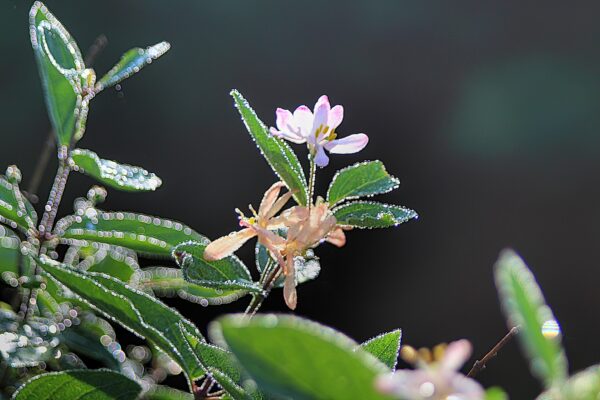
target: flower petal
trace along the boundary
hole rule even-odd
[[[259,217],[268,218],[267,216],[271,210],[277,199],[281,190],[286,185],[280,181],[272,185],[265,193],[259,207],[258,213]]]
[[[296,279],[293,258],[291,255],[288,255],[286,259],[285,279],[284,284],[284,288],[283,293],[286,304],[291,310],[296,310],[297,302]]]
[[[343,119],[344,110],[342,105],[335,105],[330,111],[328,115],[328,126],[329,126],[331,130],[335,130],[341,123]]]
[[[293,114],[288,110],[286,110],[281,108],[277,108],[276,111],[276,125],[279,131],[284,131],[288,129],[288,125],[289,125],[294,122],[293,121]]]
[[[271,127],[270,130],[271,135],[272,135],[279,138],[285,139],[294,143],[298,144],[305,143],[306,139],[299,134],[291,131],[285,130],[287,131],[279,131],[273,127]]]
[[[256,235],[256,231],[252,228],[246,228],[239,231],[233,232],[230,234],[222,237],[212,242],[205,248],[204,257],[207,261],[217,261],[230,255],[242,246],[248,240]]]
[[[469,341],[465,339],[460,339],[462,340],[455,341],[449,344],[444,354],[440,364],[440,368],[447,371],[456,371],[460,369],[464,363],[468,360],[470,356],[472,351],[472,347]]]
[[[292,191],[288,191],[288,192],[281,196],[272,206],[270,210],[266,213],[265,217],[270,220],[271,219],[281,210],[290,199],[292,197],[293,193]]]
[[[294,125],[295,127],[299,128],[299,135],[306,139],[311,133],[314,118],[312,112],[307,106],[303,105],[297,108],[293,113]]]
[[[341,227],[337,227],[331,231],[326,238],[326,241],[338,247],[342,247],[345,245],[346,241],[346,237],[344,232]]]
[[[336,154],[348,154],[355,153],[363,149],[367,145],[368,141],[368,135],[362,134],[356,134],[350,135],[341,139],[337,139],[327,143],[323,146],[331,153]]]
[[[315,160],[316,165],[322,168],[328,165],[329,161],[329,159],[325,152],[323,148],[323,146],[318,145],[316,146],[317,150]]]
[[[330,110],[330,104],[327,96],[323,95],[318,100],[315,106],[314,111],[314,118],[312,126],[311,134],[317,131],[318,128],[322,125],[327,127],[328,122],[328,118]]]

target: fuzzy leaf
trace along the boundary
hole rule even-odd
[[[333,209],[333,213],[336,218],[339,225],[348,226],[358,228],[385,228],[399,225],[413,218],[418,218],[417,212],[400,206],[368,201],[357,201],[344,204]]]
[[[389,192],[395,189],[399,186],[399,180],[393,176],[389,175],[381,161],[369,161],[355,164],[338,171],[334,177],[329,187],[327,195],[327,200],[332,206],[345,200],[350,200],[362,197],[368,197]]]
[[[194,284],[189,282],[184,279],[182,270],[177,268],[157,267],[152,267],[141,270],[134,275],[133,280],[136,286],[145,291],[150,289],[156,296],[163,297],[170,297],[177,296],[185,300],[200,304],[204,306],[211,305],[220,305],[232,302],[242,297],[248,293],[247,291],[238,289],[226,290],[206,287]]]
[[[36,57],[50,119],[60,145],[69,146],[72,141],[80,139],[83,134],[88,110],[88,100],[84,98],[82,93],[95,78],[87,79],[94,75],[90,69],[86,71],[80,51],[76,43],[69,33],[41,2],[35,2],[30,12],[30,34],[32,44]]]
[[[9,182],[4,176],[0,176],[0,221],[9,225],[14,229],[18,228],[24,232],[31,228],[36,228],[37,220],[37,215],[32,205],[22,194],[18,186]]]
[[[19,262],[21,258],[20,246],[21,242],[15,233],[8,228],[0,225],[0,275],[5,281],[7,277],[17,277],[19,273]],[[9,272],[8,276],[4,274]]]
[[[168,387],[169,386],[158,385],[154,385],[149,391],[145,393],[144,399],[147,400],[194,400],[194,396],[192,394]]]
[[[100,272],[114,277],[124,282],[128,282],[132,276],[139,268],[136,255],[133,251],[115,246],[111,246],[107,249],[103,248],[95,251],[93,255],[89,256],[78,265],[76,268],[90,272]]]
[[[546,304],[542,293],[533,275],[519,256],[511,250],[504,250],[495,266],[495,279],[500,298],[509,327],[519,326],[520,331],[518,336],[530,360],[530,366],[533,374],[540,378],[547,388],[564,381],[568,374],[566,357],[560,343],[561,338],[559,326],[551,310]]]
[[[48,373],[36,376],[25,383],[14,395],[13,400],[53,400],[59,392],[61,400],[112,400],[133,400],[137,399],[142,389],[140,385],[121,374],[113,371],[102,370],[73,370]]]
[[[395,370],[400,349],[401,334],[401,330],[398,329],[393,331],[379,335],[361,344],[360,348],[365,351],[369,352],[392,370]]]
[[[203,256],[207,243],[193,242],[186,242],[174,247],[173,254],[178,264],[183,269],[183,277],[187,281],[200,286],[224,290],[233,290],[240,289],[255,292],[259,292],[263,289],[253,282],[250,273],[244,264],[234,255],[215,261],[206,261]]]
[[[97,85],[97,91],[113,86],[134,74],[138,72],[144,67],[167,52],[170,48],[170,44],[166,42],[161,42],[145,49],[139,48],[133,48],[124,53],[120,61],[105,75],[100,79]]]
[[[190,228],[178,222],[140,214],[125,212],[106,212],[89,208],[82,211],[83,215],[71,215],[60,220],[56,225],[56,233],[68,244],[77,243],[85,246],[88,242],[96,242],[128,248],[145,255],[154,256],[169,257],[174,247],[181,243],[192,240],[203,242],[207,239]]]
[[[268,129],[256,114],[244,97],[238,91],[234,90],[231,93],[235,101],[235,105],[240,113],[245,125],[253,140],[277,176],[285,183],[289,190],[294,192],[294,199],[301,205],[307,205],[308,192],[306,180],[302,167],[296,155],[287,143],[280,139],[273,136],[269,133]]]
[[[120,164],[114,161],[99,158],[97,154],[89,150],[81,149],[76,149],[71,152],[71,158],[74,170],[92,177],[103,184],[119,190],[131,192],[152,191],[161,186],[162,182],[160,178],[142,168],[125,164]]]
[[[79,271],[64,264],[57,263],[44,256],[38,259],[38,264],[45,273],[65,286],[88,303],[96,310],[115,320],[125,328],[142,337],[165,353],[181,366],[189,382],[202,377],[206,371],[219,370],[236,381],[240,379],[229,353],[215,346],[208,344],[194,325],[174,310],[152,297],[116,279],[103,274]]]
[[[221,318],[211,326],[211,336],[216,340],[224,340],[241,364],[258,383],[259,388],[276,395],[286,396],[296,399],[326,399],[330,400],[365,399],[390,399],[376,391],[374,383],[377,375],[389,370],[372,356],[364,352],[355,352],[356,343],[342,334],[324,326],[297,317],[278,315],[262,315],[249,319],[241,314]]]

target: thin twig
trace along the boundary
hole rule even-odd
[[[37,194],[40,184],[48,165],[52,151],[55,147],[55,137],[54,130],[50,129],[43,147],[35,167],[29,184],[25,192],[29,201],[35,204],[39,201]],[[99,55],[109,42],[107,38],[103,33],[97,37],[92,45],[88,49],[84,62],[87,68],[92,66]]]
[[[513,327],[481,360],[476,360],[473,366],[469,372],[468,372],[467,376],[471,378],[475,377],[478,373],[485,369],[488,362],[497,355],[497,354],[519,331],[519,327]]]

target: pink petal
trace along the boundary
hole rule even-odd
[[[288,110],[283,109],[281,108],[277,108],[276,111],[276,124],[277,128],[281,131],[285,131],[289,128],[286,127],[292,122],[293,117],[292,113]]]
[[[346,237],[344,232],[340,227],[336,227],[335,229],[330,232],[326,238],[326,241],[338,247],[342,247],[345,245],[346,241]]]
[[[282,209],[292,196],[294,194],[290,191],[288,191],[288,192],[281,196],[273,205],[270,210],[265,216],[267,219],[271,219]]]
[[[295,309],[297,305],[297,299],[296,282],[294,264],[292,255],[288,255],[286,259],[286,265],[284,287],[283,293],[286,304],[291,310]]]
[[[342,105],[335,105],[330,111],[328,117],[328,126],[329,126],[331,130],[335,130],[341,123],[343,119],[344,110]]]
[[[305,143],[306,139],[297,133],[296,132],[288,131],[279,131],[277,130],[273,127],[271,127],[270,130],[271,135],[280,138],[290,141],[297,144]]]
[[[310,135],[313,123],[314,118],[312,113],[308,107],[304,105],[302,105],[295,110],[293,114],[294,123],[297,128],[299,128],[299,134],[305,138]]]
[[[328,118],[330,110],[330,104],[327,96],[323,95],[319,99],[316,104],[314,110],[314,117],[311,134],[313,133],[322,125],[327,127],[328,122]]]
[[[367,145],[368,141],[368,135],[362,134],[356,134],[350,135],[341,139],[337,139],[327,143],[323,146],[331,153],[336,154],[348,154],[355,153],[363,149]]]
[[[316,165],[322,168],[328,165],[329,161],[329,159],[324,150],[322,146],[318,145],[317,148],[317,152],[315,157],[315,161]]]
[[[204,257],[207,261],[217,261],[230,255],[242,246],[248,240],[256,235],[255,229],[250,228],[246,228],[239,231],[234,232],[226,236],[224,236],[212,242],[205,248]]]
[[[259,216],[264,217],[269,214],[270,211],[279,196],[281,189],[285,186],[283,182],[277,182],[271,186],[265,193],[261,201],[258,212]]]
[[[460,339],[462,340],[455,341],[449,344],[447,348],[441,361],[440,367],[444,370],[456,371],[460,369],[464,363],[468,360],[470,356],[472,351],[472,347],[469,341],[464,339]]]

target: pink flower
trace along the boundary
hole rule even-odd
[[[377,387],[381,392],[394,395],[401,399],[416,400],[483,400],[485,396],[484,390],[478,382],[461,374],[458,371],[471,355],[471,344],[466,340],[459,340],[449,344],[445,350],[439,348],[443,354],[436,360],[426,360],[418,356],[415,350],[409,347],[407,353],[403,347],[404,358],[416,364],[418,368],[414,370],[399,370],[392,374],[379,378],[377,382]]]
[[[276,128],[270,127],[271,134],[298,144],[307,143],[310,152],[319,167],[324,167],[328,165],[329,159],[324,150],[328,151],[333,154],[348,154],[355,153],[363,149],[368,144],[368,136],[362,133],[350,135],[338,140],[336,130],[343,120],[343,107],[339,105],[331,107],[327,96],[323,95],[318,100],[314,108],[314,114],[307,106],[301,105],[292,113],[288,110],[277,108],[276,113]]]

